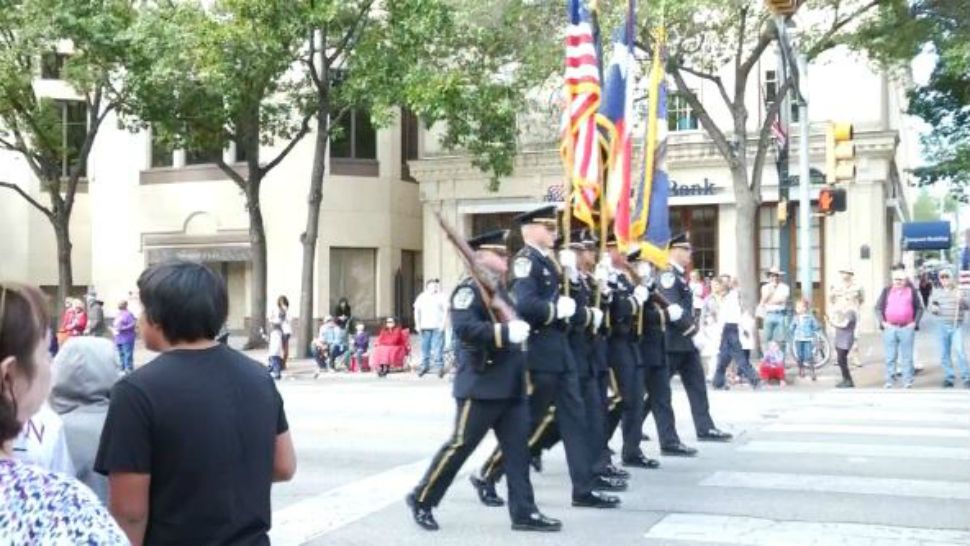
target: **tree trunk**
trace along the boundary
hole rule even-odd
[[[58,283],[56,309],[59,317],[60,313],[63,309],[64,301],[68,297],[73,286],[72,249],[69,227],[70,218],[62,216],[54,216],[51,220],[55,233],[58,264]]]
[[[267,251],[266,238],[259,194],[262,180],[250,180],[248,184],[250,189],[248,197],[249,231],[252,254],[250,286],[250,301],[251,313],[249,329],[249,337],[244,348],[249,349],[265,346],[264,332],[267,315]]]
[[[757,198],[749,187],[746,168],[732,168],[732,177],[734,181],[736,216],[736,270],[735,274],[740,283],[742,302],[745,308],[753,313],[760,298],[760,287],[757,264],[756,231],[757,212],[759,203]],[[756,343],[760,336],[755,336]]]
[[[301,239],[303,250],[303,259],[301,277],[300,322],[297,338],[300,356],[309,357],[309,344],[313,337],[314,285],[315,257],[319,226],[320,207],[322,200],[322,190],[325,173],[325,159],[329,140],[328,109],[324,101],[319,102],[317,118],[317,128],[314,153],[314,158],[307,201],[308,206],[306,227]]]

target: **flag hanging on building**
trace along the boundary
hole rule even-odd
[[[600,110],[602,125],[606,128],[609,144],[608,174],[606,182],[606,209],[610,217],[604,221],[612,219],[617,240],[623,249],[631,242],[630,227],[632,145],[633,102],[634,86],[636,78],[633,48],[634,0],[629,0],[626,24],[615,33],[611,60],[606,72],[604,95],[605,99]]]
[[[665,29],[661,27],[656,34],[656,44],[651,68],[644,159],[644,169],[635,196],[636,203],[630,230],[631,240],[641,240],[641,255],[659,267],[665,267],[667,262],[667,243],[670,237],[668,201],[669,193],[669,184],[665,163],[667,139],[667,91],[664,66],[666,59]]]
[[[565,126],[562,138],[561,152],[568,177],[569,193],[573,216],[593,227],[592,211],[600,192],[599,176],[601,167],[596,116],[601,100],[601,87],[597,49],[589,13],[580,0],[568,0],[570,23],[567,29],[565,69]]]

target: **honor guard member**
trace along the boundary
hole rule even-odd
[[[732,435],[717,429],[710,414],[704,371],[701,363],[699,351],[692,340],[699,330],[692,315],[685,313],[679,320],[671,321],[665,331],[665,339],[668,363],[671,374],[679,374],[688,397],[698,440],[705,441],[731,441]],[[672,238],[669,245],[669,254],[671,265],[660,277],[660,292],[670,303],[679,305],[686,310],[692,307],[692,293],[686,277],[686,268],[691,264],[691,246],[685,233]],[[688,455],[675,450],[664,449],[663,444],[660,451],[666,455]]]
[[[669,323],[680,320],[685,312],[684,308],[675,303],[671,303],[665,308],[651,296],[645,306],[642,314],[641,333],[639,345],[641,358],[643,362],[646,396],[642,416],[643,422],[652,411],[662,452],[668,455],[694,456],[697,451],[682,444],[676,431],[670,384],[670,378],[666,352],[665,333]],[[638,265],[638,273],[650,291],[658,289],[654,284],[654,272],[650,263],[641,261]]]
[[[644,387],[644,367],[639,348],[639,336],[642,323],[642,314],[649,297],[649,289],[634,278],[633,269],[640,259],[640,248],[634,248],[621,258],[617,253],[619,265],[616,280],[616,288],[611,306],[610,363],[614,368],[623,400],[619,422],[623,440],[621,459],[623,466],[650,469],[659,467],[659,462],[645,456],[640,448],[642,434]],[[618,424],[615,411],[608,434],[612,434]]]
[[[450,316],[454,334],[459,341],[457,370],[452,390],[458,406],[455,428],[450,440],[440,448],[420,483],[406,498],[415,522],[426,531],[439,529],[431,510],[437,506],[468,456],[474,451],[489,429],[493,430],[505,455],[508,478],[509,509],[514,530],[535,531],[558,531],[562,527],[560,521],[543,516],[536,507],[528,470],[528,410],[525,377],[525,356],[522,347],[531,329],[526,322],[517,319],[504,323],[498,321],[476,282],[467,277],[455,288],[450,301]],[[510,300],[502,282],[507,271],[506,240],[507,230],[488,232],[467,242],[475,252],[476,263],[484,275],[492,277],[490,285],[501,287],[493,297]]]
[[[593,272],[596,261],[597,240],[588,229],[574,229],[571,234],[569,249],[561,255],[561,263],[576,263],[578,267],[563,267],[570,281],[570,294],[577,304],[577,313],[572,317],[568,338],[573,359],[576,364],[580,390],[584,403],[588,428],[587,433],[594,475],[608,479],[595,481],[594,490],[605,483],[609,485],[609,490],[623,490],[626,486],[623,482],[630,474],[618,470],[610,464],[608,454],[605,461],[601,461],[601,452],[606,443],[606,426],[605,403],[600,394],[597,369],[596,340],[605,313],[595,304],[597,290]],[[555,419],[537,442],[544,449],[551,449],[561,438]],[[534,457],[533,468],[541,472],[541,459]],[[572,251],[576,256],[567,256],[568,251]]]
[[[594,480],[583,401],[580,395],[575,363],[570,352],[567,334],[569,324],[576,311],[576,301],[560,294],[562,271],[552,254],[557,224],[556,206],[551,205],[520,215],[515,220],[520,226],[525,245],[514,259],[511,289],[516,311],[532,328],[527,353],[527,363],[531,385],[530,406],[531,419],[530,452],[536,455],[541,447],[536,441],[553,421],[548,408],[555,406],[555,419],[563,439],[572,486],[572,505],[576,507],[611,508],[621,504],[618,497],[597,493],[593,488],[608,488],[614,485],[605,480]],[[495,495],[494,484],[501,477],[504,455],[497,449],[486,461],[479,479],[472,478],[480,499],[487,506],[493,506],[502,500]]]

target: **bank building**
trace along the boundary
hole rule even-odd
[[[512,173],[490,191],[488,175],[473,167],[468,156],[439,145],[440,127],[428,128],[404,111],[387,127],[375,129],[366,111],[355,111],[344,120],[343,138],[331,143],[324,187],[316,262],[315,322],[330,312],[340,297],[348,297],[355,316],[369,321],[389,314],[409,319],[412,302],[427,278],[440,278],[448,291],[462,275],[462,266],[437,224],[434,212],[439,212],[466,237],[510,224],[513,215],[563,197],[563,169],[558,151],[558,111],[542,103],[519,116],[520,150]],[[230,294],[230,328],[242,330],[251,318],[248,297],[251,253],[244,199],[236,185],[212,163],[217,155],[244,170],[243,157],[234,149],[194,151],[163,149],[149,131],[130,133],[109,117],[103,124],[89,158],[72,219],[75,292],[82,293],[93,287],[111,315],[115,302],[133,297],[137,276],[146,265],[175,257],[207,263],[226,278]],[[826,294],[842,269],[852,269],[871,303],[888,278],[891,264],[905,258],[900,248],[901,225],[908,217],[908,172],[918,156],[915,134],[905,116],[905,85],[843,50],[822,55],[809,69],[810,159],[815,183],[825,166],[825,128],[830,119],[853,123],[857,176],[847,187],[847,211],[811,218],[812,275],[817,305],[823,309]],[[670,220],[673,231],[689,230],[695,250],[694,263],[704,274],[738,271],[734,196],[729,168],[687,104],[672,88],[669,99],[667,168],[671,179]],[[311,133],[264,179],[262,197],[268,252],[268,302],[287,294],[295,312],[300,291],[301,245],[314,140]],[[38,284],[53,294],[58,281],[54,234],[49,222],[15,193],[0,188],[0,279]],[[797,278],[797,192],[793,191],[787,223],[778,222],[779,181],[773,150],[765,162],[755,241],[759,276],[775,265],[790,271],[789,284]],[[748,91],[749,133],[756,136],[777,87],[776,58],[769,50],[754,69]],[[43,203],[48,201],[23,160],[12,152],[0,151],[0,172]],[[720,127],[730,126],[731,118],[712,83],[687,79]],[[791,173],[798,173],[798,117],[791,123]],[[873,329],[872,313],[862,313],[862,329]],[[752,158],[756,142],[745,143]],[[813,204],[821,185],[813,183]],[[65,127],[75,118],[64,115]]]

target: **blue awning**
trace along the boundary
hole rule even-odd
[[[950,223],[945,221],[935,222],[915,222],[903,223],[902,227],[903,245],[903,250],[941,250],[951,248],[952,243]]]

